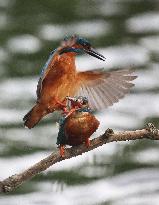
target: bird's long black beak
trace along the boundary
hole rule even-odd
[[[103,61],[105,61],[106,58],[101,54],[91,48],[92,49],[86,50],[85,48],[85,52],[90,55],[99,59]]]

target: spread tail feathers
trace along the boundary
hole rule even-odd
[[[24,125],[30,129],[34,127],[41,119],[43,116],[47,114],[46,111],[42,105],[38,104],[36,104],[24,117],[24,119],[23,117]]]

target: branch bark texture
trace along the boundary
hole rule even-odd
[[[155,128],[153,124],[149,122],[145,129],[138,130],[134,131],[130,131],[118,132],[114,133],[112,129],[107,129],[104,134],[94,139],[92,139],[89,147],[86,147],[84,144],[82,145],[65,149],[65,157],[62,158],[59,154],[59,152],[58,151],[51,154],[47,157],[43,159],[26,170],[25,170],[21,173],[13,175],[7,178],[2,181],[0,181],[0,192],[9,192],[13,190],[20,185],[26,181],[30,179],[39,173],[45,170],[56,163],[70,158],[75,157],[84,153],[92,150],[107,143],[113,142],[116,141],[123,141],[141,139],[145,139],[145,138],[153,140],[159,140],[159,130]]]

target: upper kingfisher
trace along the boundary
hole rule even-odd
[[[86,53],[90,55],[103,61],[105,61],[105,57],[93,49],[89,41],[76,35],[72,35],[72,36],[64,38],[59,47],[52,52],[42,70],[42,72],[38,82],[37,89],[37,100],[34,106],[23,118],[25,127],[32,128],[47,114],[65,107],[64,103],[63,103],[67,96],[73,97],[76,96],[84,96],[88,98],[89,104],[92,110],[96,110],[108,107],[119,101],[119,99],[124,97],[126,93],[128,93],[130,89],[134,84],[130,81],[133,81],[137,76],[134,75],[132,70],[124,70],[112,71],[108,72],[102,69],[82,72],[78,72],[76,69],[75,58],[78,54],[82,54]]]

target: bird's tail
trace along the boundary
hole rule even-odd
[[[45,114],[46,116],[46,111],[44,107],[43,105],[42,107],[42,105],[38,103],[39,104],[37,104],[25,115],[23,119],[24,123],[24,125],[30,129],[34,127],[41,119]]]

